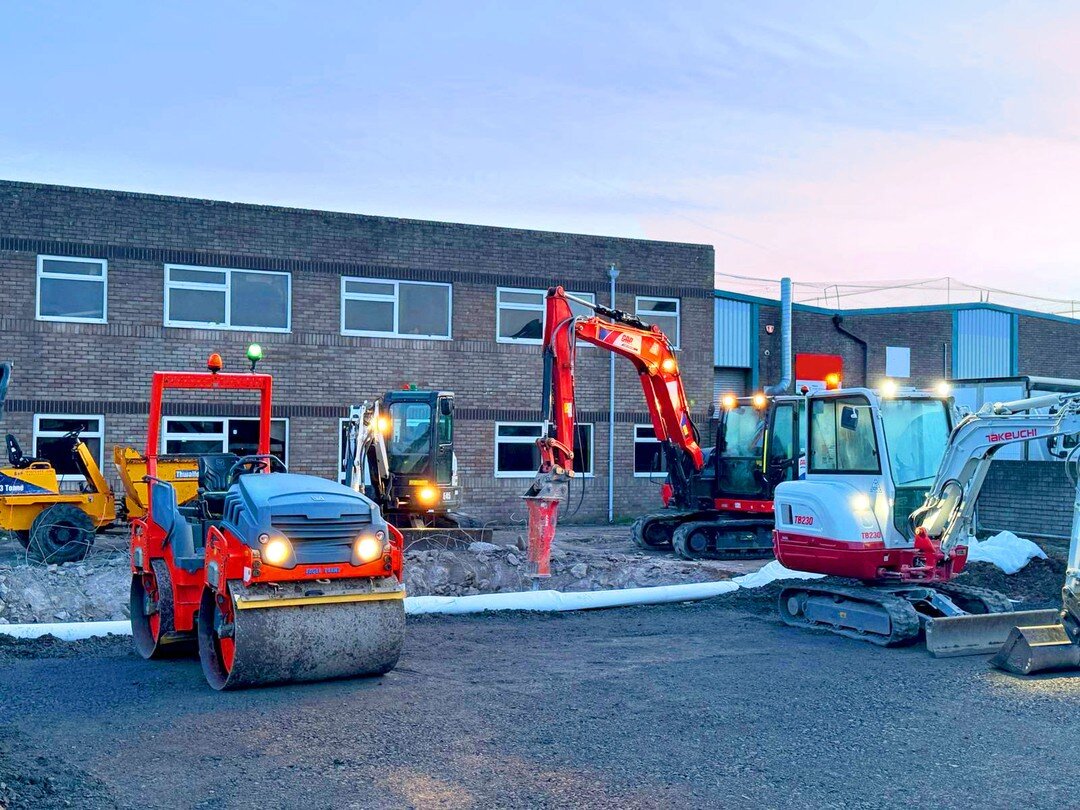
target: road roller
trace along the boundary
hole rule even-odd
[[[403,535],[385,520],[375,502],[345,486],[316,476],[289,473],[283,461],[270,453],[272,377],[254,370],[262,351],[255,345],[248,349],[251,372],[224,373],[220,355],[210,355],[206,372],[153,372],[146,447],[147,513],[130,518],[131,561],[130,613],[134,647],[146,659],[197,654],[208,683],[217,691],[273,684],[384,674],[395,666],[404,643]],[[224,391],[232,408],[240,391],[258,395],[259,434],[256,454],[210,453],[199,455],[197,496],[180,505],[174,483],[157,477],[164,392],[174,389],[200,392],[199,399]]]

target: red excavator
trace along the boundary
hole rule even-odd
[[[577,340],[583,340],[629,359],[638,371],[656,438],[664,449],[669,480],[665,488],[665,508],[639,518],[634,527],[635,539],[644,546],[672,544],[681,557],[771,555],[772,504],[745,498],[722,498],[716,490],[724,475],[706,475],[723,454],[721,445],[703,452],[698,431],[691,418],[675,355],[667,337],[658,326],[648,324],[631,314],[574,297],[557,286],[547,291],[543,347],[544,364],[542,418],[551,431],[538,441],[541,463],[535,480],[525,496],[530,506],[530,537],[553,537],[559,504],[568,498],[569,483],[573,477],[573,439],[575,424],[574,366]],[[762,403],[762,419],[773,419],[778,412],[786,413],[792,438],[785,452],[798,454],[797,407],[779,411]],[[796,465],[790,462],[773,465],[771,459],[763,475],[785,478]],[[576,318],[570,302],[591,309],[596,315]]]

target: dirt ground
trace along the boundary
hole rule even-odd
[[[1023,680],[989,668],[984,657],[933,659],[920,646],[886,650],[860,641],[784,626],[775,610],[746,609],[743,590],[705,602],[560,614],[506,614],[409,617],[405,651],[397,668],[384,677],[220,693],[208,689],[197,660],[143,661],[125,638],[0,643],[0,780],[8,786],[7,804],[35,808],[159,808],[502,807],[693,808],[1072,807],[1080,771],[1072,734],[1080,718],[1080,675],[1065,673]]]
[[[126,534],[119,532],[100,535],[90,555],[79,563],[46,566],[29,559],[21,546],[12,538],[0,542],[0,624],[32,622],[119,620],[127,619],[129,577]],[[642,551],[631,542],[628,526],[573,526],[561,527],[552,548],[551,577],[539,581],[539,587],[567,591],[597,590],[722,580],[758,569],[766,560],[690,562],[676,559],[670,551]],[[523,528],[495,529],[491,543],[458,544],[439,536],[406,546],[406,591],[411,595],[464,595],[529,590],[534,581],[527,575]]]

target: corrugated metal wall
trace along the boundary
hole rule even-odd
[[[714,373],[713,406],[714,410],[719,406],[720,398],[726,394],[734,394],[738,396],[744,396],[750,394],[749,370],[740,368],[726,368],[716,367]]]
[[[978,378],[1008,376],[1014,373],[1013,364],[1014,351],[1013,342],[1013,315],[988,309],[957,310],[954,315],[955,346],[953,376],[957,378]]]
[[[753,363],[752,342],[756,325],[753,321],[754,305],[746,302],[722,298],[716,298],[714,302],[714,367],[751,368]]]

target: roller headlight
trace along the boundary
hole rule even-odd
[[[283,538],[272,538],[263,547],[261,556],[264,561],[270,565],[279,566],[286,562],[290,557],[292,551],[289,542]]]
[[[355,545],[355,552],[357,557],[361,563],[366,563],[371,562],[377,559],[382,555],[383,545],[381,541],[376,536],[369,534],[364,534],[357,538]]]
[[[430,486],[421,487],[417,492],[417,498],[422,505],[432,506],[438,502],[440,494],[437,488]]]

